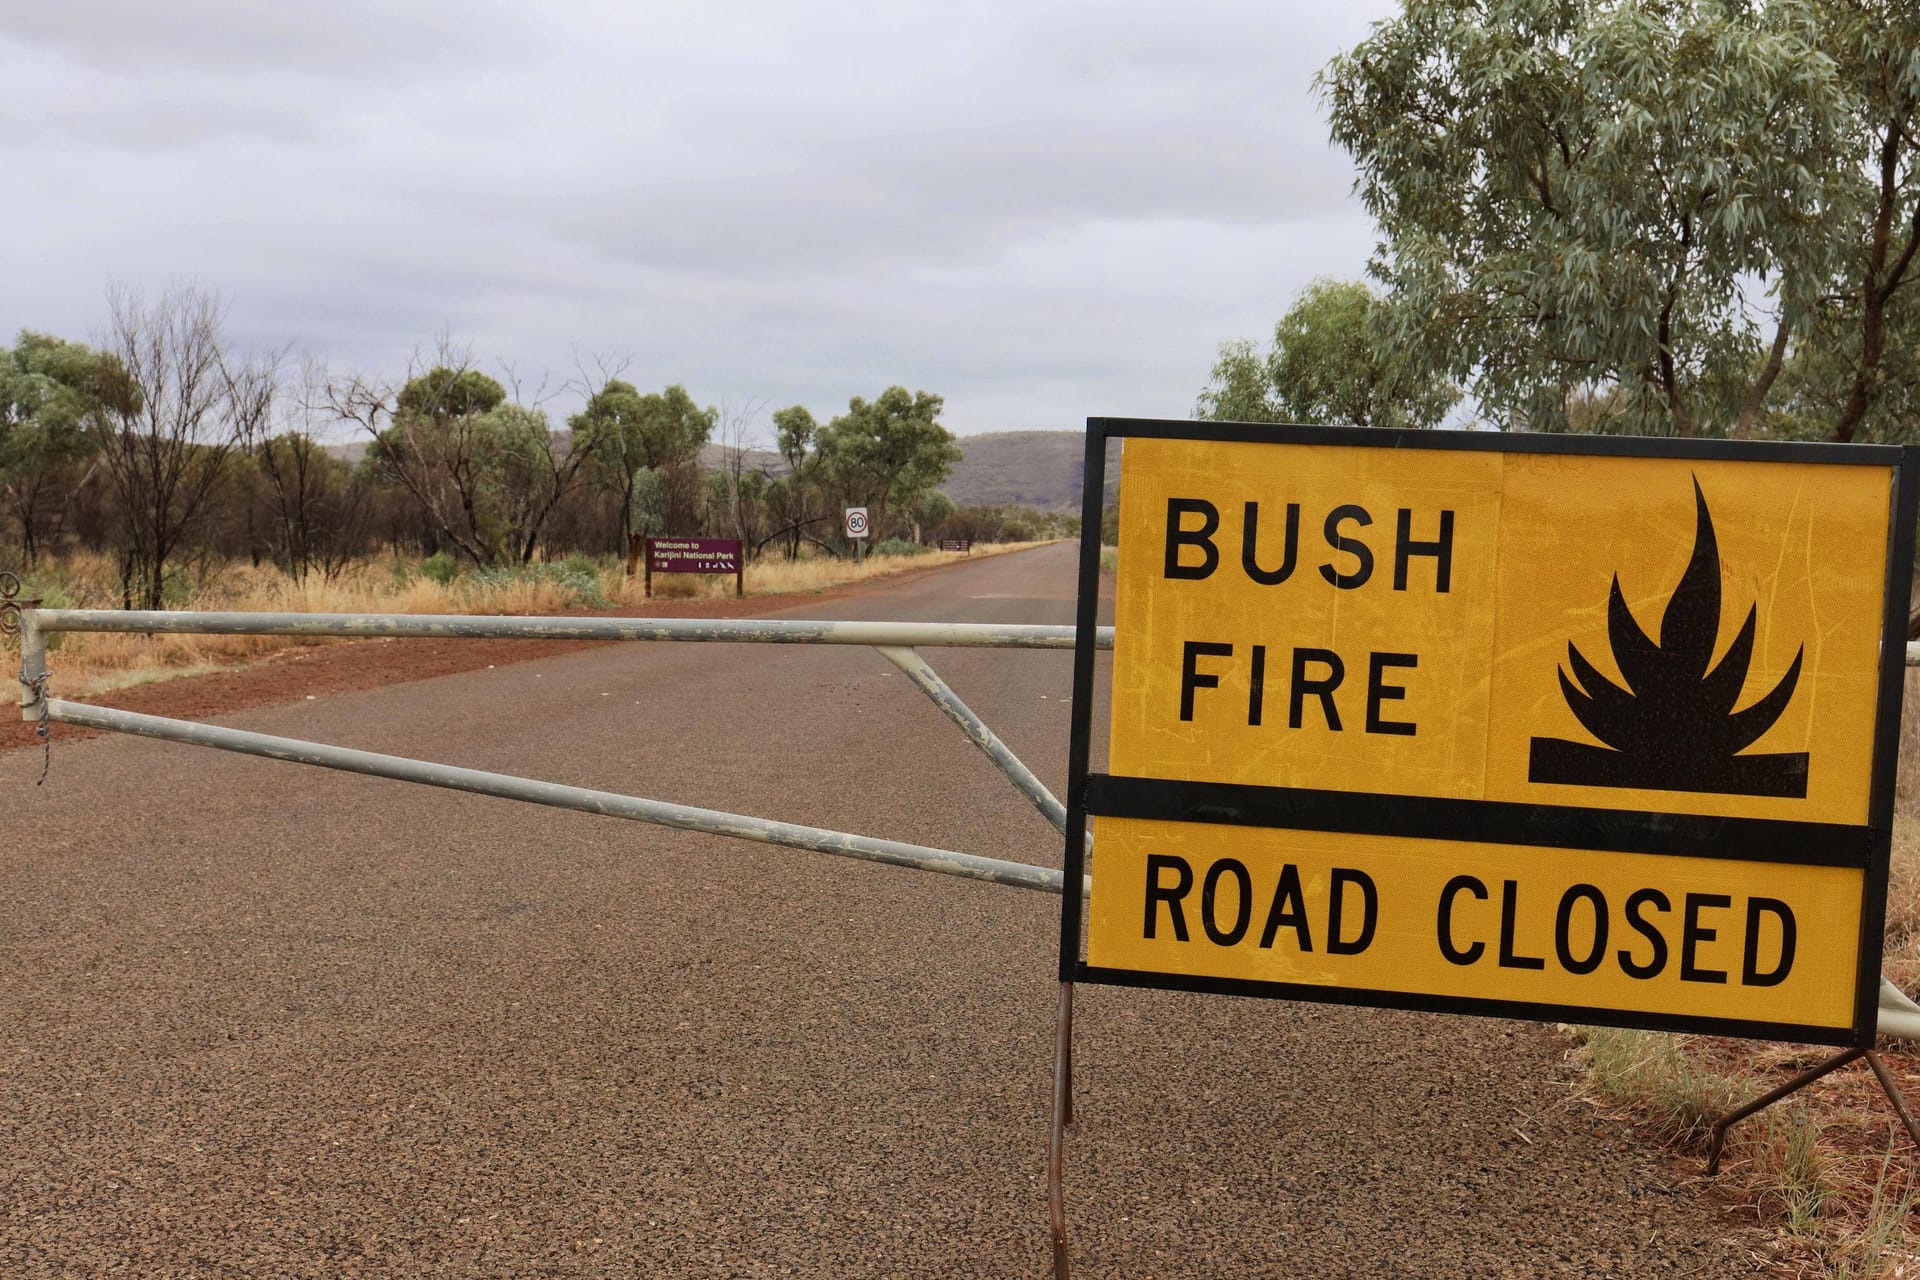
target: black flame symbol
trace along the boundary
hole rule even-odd
[[[1720,559],[1709,509],[1696,478],[1696,536],[1690,561],[1666,606],[1656,641],[1645,633],[1627,605],[1616,573],[1610,591],[1608,616],[1610,648],[1627,687],[1611,682],[1569,642],[1567,669],[1558,672],[1563,695],[1576,718],[1604,747],[1550,738],[1533,738],[1528,780],[1536,782],[1804,798],[1807,784],[1808,754],[1739,755],[1776,724],[1795,693],[1804,655],[1804,644],[1780,682],[1762,698],[1736,712],[1751,663],[1758,605],[1753,606],[1721,661],[1709,669],[1721,614]]]

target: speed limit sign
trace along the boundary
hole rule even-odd
[[[846,537],[854,539],[869,537],[868,510],[864,507],[845,508],[844,522]]]

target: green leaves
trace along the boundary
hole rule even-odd
[[[823,462],[857,505],[870,505],[875,528],[890,503],[910,506],[924,493],[940,484],[962,455],[953,437],[937,420],[944,403],[941,396],[893,385],[872,402],[853,396],[847,413],[834,418],[819,434],[819,451]]]
[[[569,420],[573,430],[592,442],[601,464],[624,473],[638,467],[669,468],[696,460],[701,448],[709,441],[717,421],[717,409],[699,407],[682,384],[669,385],[663,393],[640,394],[632,385],[615,379],[592,397],[583,411]]]
[[[1870,275],[1874,219],[1890,203],[1896,227],[1913,218],[1912,141],[1903,124],[1892,190],[1877,181],[1889,123],[1911,116],[1920,76],[1920,21],[1910,3],[1791,0],[1746,4],[1710,0],[1407,0],[1401,13],[1327,68],[1318,81],[1335,141],[1351,151],[1360,171],[1355,185],[1383,234],[1369,271],[1388,288],[1379,316],[1368,326],[1377,353],[1412,373],[1465,383],[1493,424],[1563,431],[1577,403],[1589,428],[1656,434],[1719,433],[1750,426],[1771,382],[1770,350],[1783,322],[1795,344],[1812,338],[1812,321],[1837,293],[1858,295],[1845,320],[1860,326],[1873,280],[1885,286],[1899,243]],[[1882,361],[1862,337],[1861,364]]]
[[[1362,283],[1318,279],[1305,288],[1276,327],[1271,351],[1263,357],[1249,341],[1223,344],[1208,387],[1200,395],[1195,415],[1213,421],[1286,422],[1400,427],[1430,427],[1438,424],[1459,397],[1443,375],[1408,367],[1385,350],[1373,330],[1380,317],[1379,299]]]
[[[436,366],[426,373],[410,380],[402,389],[397,399],[395,416],[440,421],[477,416],[495,408],[506,399],[506,392],[498,381],[476,370]]]

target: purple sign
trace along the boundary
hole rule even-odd
[[[650,573],[739,573],[741,564],[740,543],[733,539],[656,537],[647,539],[647,567]]]

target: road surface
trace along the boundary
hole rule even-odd
[[[105,737],[55,746],[51,781],[36,791],[37,752],[0,755],[12,820],[0,867],[0,1276],[298,1276],[1039,1277],[1048,1259],[1044,1183],[1058,899],[1029,892],[158,743]],[[1068,1146],[1068,1206],[1077,1276],[1736,1276],[1755,1272],[1756,1235],[1641,1139],[1575,1098],[1555,1034],[1529,1024],[1083,987],[1078,1022],[1079,1116]],[[620,645],[236,715],[229,724],[1058,866],[1060,840],[906,680],[865,649]],[[1071,622],[1073,551],[1056,547],[972,563],[820,607],[819,616]],[[1064,786],[1070,655],[929,650],[933,663],[1057,792]]]

